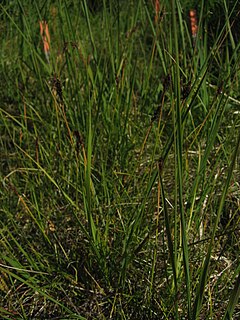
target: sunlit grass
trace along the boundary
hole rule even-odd
[[[220,0],[226,18],[213,37],[208,15],[210,9],[202,2],[196,9],[196,25],[193,34],[189,17],[190,3],[176,1],[155,3],[141,1],[112,3],[106,0],[96,11],[86,2],[46,2],[43,7],[22,2],[1,5],[2,13],[1,27],[9,26],[1,41],[1,88],[0,127],[1,189],[0,314],[3,319],[197,319],[238,319],[239,273],[240,192],[239,187],[239,45],[233,31],[238,9]]]

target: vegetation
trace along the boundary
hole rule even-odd
[[[0,151],[1,170],[0,207],[0,315],[2,319],[239,319],[240,262],[239,257],[240,241],[240,156],[240,107],[240,75],[239,8],[236,1],[193,1],[88,1],[2,1],[0,26],[1,30]],[[220,12],[224,17],[215,16],[213,12]]]

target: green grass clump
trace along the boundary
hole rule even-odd
[[[4,30],[1,40],[0,141],[1,180],[0,273],[0,316],[4,319],[239,319],[239,300],[240,177],[239,158],[240,141],[239,92],[239,36],[236,31],[239,14],[237,2],[209,1],[208,6],[201,0],[195,8],[191,1],[161,1],[158,13],[154,1],[101,1],[96,7],[92,1],[46,1],[42,4],[28,1],[4,2],[1,6],[0,30]],[[42,20],[47,22],[51,39],[50,50],[44,53],[43,46],[44,35],[40,35],[39,24]],[[189,14],[189,9],[195,9],[197,14],[197,33],[192,35]],[[225,17],[224,23],[211,15],[214,8],[220,8]]]

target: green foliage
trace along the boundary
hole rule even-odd
[[[240,210],[239,129],[239,36],[237,30],[239,11],[235,1],[160,1],[160,10],[156,14],[154,1],[59,1],[31,2],[18,0],[1,3],[0,30],[5,30],[1,39],[0,127],[1,199],[0,217],[0,314],[3,319],[192,319],[238,319]],[[195,9],[197,14],[197,33],[192,35],[189,14],[189,9]],[[46,43],[47,31],[41,35],[39,27],[47,22],[51,38],[49,51]]]

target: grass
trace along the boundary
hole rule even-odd
[[[56,1],[43,3],[20,1],[1,4],[1,58],[0,155],[1,162],[0,293],[1,297],[0,314],[3,319],[239,319],[239,300],[240,171],[239,164],[240,135],[239,98],[239,38],[237,31],[239,12],[235,2],[218,1],[200,2],[197,7],[196,34],[192,35],[188,11],[195,7],[191,1],[162,1],[156,13],[153,1],[103,1],[95,8],[86,1]],[[51,42],[47,43],[49,37],[40,34],[39,22],[47,21]],[[224,23],[211,15],[213,9],[224,13]]]

